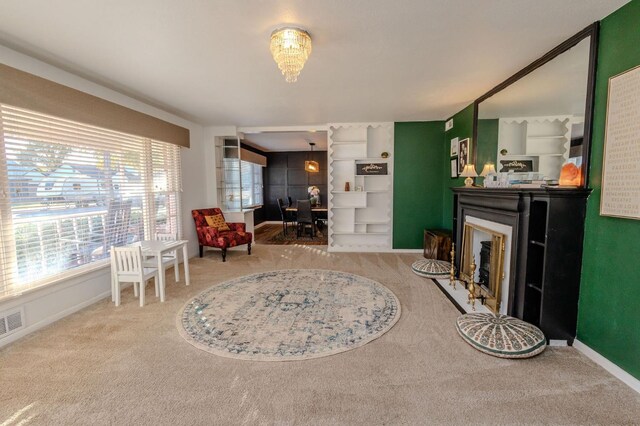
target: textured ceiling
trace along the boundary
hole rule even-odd
[[[55,0],[3,0],[0,4],[0,43],[196,122],[208,125],[266,126],[358,121],[398,121],[443,119],[467,105],[472,100],[576,32],[620,7],[627,0],[477,0],[329,0],[315,1],[269,0],[234,1],[224,0]],[[313,37],[313,52],[297,83],[287,84],[270,56],[268,47],[271,30],[286,22],[306,28]]]

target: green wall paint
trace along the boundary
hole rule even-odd
[[[590,168],[590,187],[594,190],[588,201],[578,322],[578,339],[640,380],[640,332],[637,327],[640,322],[640,290],[638,258],[640,251],[640,221],[599,216],[601,180],[608,84],[610,77],[640,64],[640,1],[634,0],[601,21],[596,84],[594,123]]]
[[[444,121],[433,121],[431,122],[415,122],[395,123],[394,146],[394,184],[393,217],[393,248],[400,249],[421,249],[423,244],[423,228],[439,228],[442,221],[442,183],[444,146],[442,141],[444,136]]]
[[[588,201],[578,319],[578,339],[640,380],[640,333],[636,327],[640,322],[640,287],[637,277],[639,271],[637,260],[640,249],[640,221],[599,216],[601,178],[608,83],[610,77],[640,64],[640,26],[640,0],[634,0],[601,21],[595,103],[589,186],[594,190]],[[457,137],[471,137],[473,125],[473,104],[454,115],[454,128],[445,134],[447,174],[449,162],[448,150],[450,138]],[[451,228],[452,219],[452,197],[449,187],[462,184],[460,180],[447,179],[444,183],[443,227]],[[496,158],[497,146],[480,146],[478,150],[478,167],[487,158]]]
[[[453,194],[450,188],[456,186],[460,186],[464,185],[464,178],[451,179],[450,170],[450,140],[457,137],[461,140],[468,138],[473,139],[473,127],[474,105],[472,104],[453,116],[453,128],[445,133],[444,140],[444,148],[443,156],[446,166],[442,176],[442,217],[441,228],[451,230],[453,226]]]
[[[498,133],[499,119],[484,119],[482,120],[478,120],[478,143],[476,163],[476,169],[479,174],[482,170],[485,163],[490,162],[494,163],[496,167],[496,171],[500,170],[500,166],[496,163],[498,147]]]

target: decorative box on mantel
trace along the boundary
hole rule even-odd
[[[463,229],[465,221],[482,221],[486,224],[493,223],[511,228],[511,236],[506,243],[510,249],[510,257],[504,259],[506,274],[503,281],[503,292],[508,289],[507,306],[502,308],[507,314],[521,319],[540,327],[548,340],[565,340],[571,346],[576,334],[577,312],[583,245],[583,237],[587,198],[591,189],[571,189],[551,188],[533,189],[457,187],[451,189],[454,193],[454,239],[457,247],[461,247]],[[460,250],[456,250],[455,265],[460,266]]]

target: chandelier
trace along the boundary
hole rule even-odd
[[[296,82],[299,75],[312,50],[311,37],[307,31],[293,27],[285,27],[274,30],[271,35],[270,50],[274,59],[285,78],[288,83]]]

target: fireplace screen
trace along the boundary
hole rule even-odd
[[[502,284],[504,277],[504,263],[505,235],[492,230],[466,221],[464,225],[461,258],[460,279],[468,284],[472,279],[475,284],[475,298],[495,313],[500,311]]]

